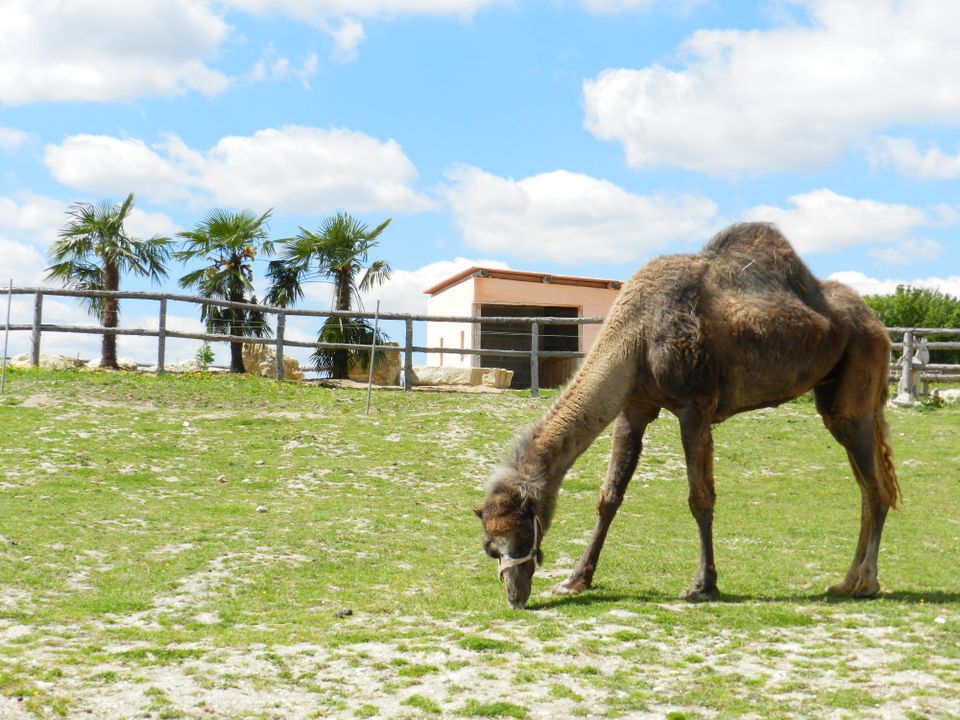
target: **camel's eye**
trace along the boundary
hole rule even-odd
[[[484,542],[483,548],[485,553],[490,557],[494,559],[499,559],[501,555],[500,551],[494,546],[490,540]]]

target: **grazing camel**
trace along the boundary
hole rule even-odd
[[[700,558],[693,585],[683,596],[692,600],[716,600],[718,593],[712,536],[714,497],[712,425],[743,411],[779,405],[813,388],[817,409],[830,433],[845,448],[862,496],[861,528],[854,558],[844,580],[828,589],[828,593],[868,598],[878,593],[877,558],[886,511],[897,504],[899,490],[884,412],[887,397],[890,342],[883,325],[855,292],[838,282],[817,280],[774,225],[754,223],[735,225],[717,234],[700,253],[659,257],[640,269],[623,287],[581,369],[544,417],[518,438],[511,453],[489,480],[484,505],[475,511],[484,526],[484,551],[496,560],[510,606],[520,610],[527,602],[543,536],[550,525],[564,473],[615,418],[610,466],[597,501],[598,516],[591,539],[569,578],[557,587],[558,592],[579,593],[590,587],[604,540],[638,462],[645,428],[664,408],[678,417],[689,485],[689,506],[699,530]]]

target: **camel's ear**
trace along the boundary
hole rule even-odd
[[[483,509],[479,507],[474,507],[473,511],[476,516],[482,520],[483,516]]]

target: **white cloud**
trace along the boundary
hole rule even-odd
[[[942,253],[943,247],[938,243],[929,239],[908,239],[892,247],[878,248],[873,249],[868,252],[869,256],[883,263],[893,265],[905,265],[915,262],[936,260]]]
[[[772,222],[778,225],[800,253],[814,253],[836,251],[852,246],[896,243],[901,245],[916,242],[911,234],[919,227],[937,224],[938,219],[926,211],[912,206],[879,202],[867,199],[857,199],[837,194],[826,188],[788,197],[791,207],[758,206],[747,211],[744,215],[745,220]]]
[[[357,48],[365,37],[365,32],[361,23],[350,18],[343,20],[336,29],[331,28],[331,33],[335,42],[335,49],[334,56],[341,61],[348,62],[357,58]]]
[[[893,294],[900,285],[937,290],[960,298],[960,275],[945,277],[937,277],[917,278],[912,280],[902,279],[880,279],[871,277],[859,271],[842,271],[831,274],[829,279],[836,280],[848,285],[863,295],[882,295]]]
[[[14,198],[0,196],[0,282],[5,287],[11,276],[17,286],[49,285],[44,272],[49,264],[47,249],[57,239],[59,231],[66,219],[67,204],[61,201],[41,196],[25,194]],[[175,234],[179,228],[166,214],[147,212],[135,207],[131,213],[126,226],[129,232],[137,237],[145,238],[156,234],[168,236]]]
[[[591,12],[610,15],[634,11],[646,11],[650,10],[659,4],[674,12],[687,12],[696,7],[703,4],[706,0],[674,0],[670,2],[662,2],[662,0],[580,0],[583,7]]]
[[[208,65],[230,31],[223,19],[212,11],[205,0],[140,0],[131,3],[120,0],[73,0],[64,3],[47,0],[0,0],[0,48],[0,104],[14,105],[48,101],[114,101],[142,97],[180,95],[194,90],[211,96],[225,90],[230,79]]]
[[[291,63],[290,59],[279,55],[272,45],[267,45],[247,78],[249,82],[255,83],[267,81],[285,80],[292,77],[298,79],[306,90],[310,88],[309,80],[316,72],[318,64],[318,56],[313,52],[303,60],[299,67]]]
[[[44,284],[44,270],[47,265],[46,260],[35,247],[26,243],[6,238],[0,235],[0,255],[3,259],[3,267],[0,271],[0,291],[7,288],[9,282],[12,278],[14,286],[38,286]],[[4,293],[0,292],[0,298]]]
[[[262,15],[272,13],[284,14],[303,20],[314,20],[333,17],[387,18],[414,15],[431,15],[469,17],[480,9],[504,3],[506,0],[225,0],[226,4],[245,12]]]
[[[719,174],[819,169],[885,127],[906,124],[956,124],[960,113],[960,76],[954,70],[960,63],[960,17],[952,0],[914,0],[910,2],[867,2],[863,0],[795,0],[809,12],[809,23],[785,25],[769,31],[697,31],[682,46],[684,64],[678,71],[657,64],[641,69],[609,69],[584,83],[585,125],[597,138],[622,142],[629,164],[636,167],[677,167]]]
[[[191,149],[175,136],[168,136],[160,145],[148,146],[142,140],[84,135],[68,137],[62,144],[48,146],[44,160],[57,180],[76,189],[116,195],[133,190],[158,202],[185,196],[200,202],[243,208],[272,207],[279,212],[323,214],[347,207],[354,212],[418,212],[432,208],[432,200],[411,188],[417,177],[416,169],[395,140],[381,141],[361,133],[340,129],[325,130],[301,126],[287,126],[277,129],[263,129],[250,136],[227,136],[207,151]]]
[[[444,191],[465,241],[471,247],[484,252],[540,260],[546,259],[570,265],[588,262],[632,262],[673,242],[702,242],[715,228],[717,209],[712,201],[701,196],[634,195],[605,180],[560,170],[517,180],[495,176],[473,167],[462,167],[447,175],[453,183]]]
[[[910,179],[927,180],[940,180],[960,178],[960,152],[952,155],[944,152],[938,147],[930,147],[921,152],[916,142],[910,139],[881,136],[871,150],[870,158],[874,165],[879,166],[892,165],[899,174]]]
[[[0,152],[12,153],[19,149],[27,143],[29,139],[29,135],[25,132],[14,128],[0,127]]]
[[[356,58],[358,45],[365,39],[365,31],[359,19],[388,19],[416,15],[451,16],[466,19],[484,8],[504,3],[508,0],[225,0],[225,4],[241,11],[257,15],[280,14],[310,23],[331,37],[334,42],[333,58],[342,62],[350,62]]]
[[[44,154],[44,162],[58,182],[69,187],[103,195],[124,195],[132,190],[160,202],[187,197],[192,179],[189,170],[184,164],[171,162],[141,140],[131,138],[123,139],[109,136],[81,134],[68,137],[60,145],[47,145]]]
[[[501,261],[486,259],[470,259],[459,257],[453,260],[446,260],[434,262],[414,270],[394,270],[390,278],[385,284],[362,295],[364,307],[371,311],[375,308],[377,299],[381,300],[381,309],[385,312],[419,314],[426,314],[427,302],[425,290],[454,275],[472,266],[504,269],[509,266]]]
[[[0,238],[25,240],[40,248],[47,248],[57,237],[58,230],[63,223],[66,204],[58,200],[36,195],[24,193],[15,198],[0,196]]]
[[[140,239],[146,239],[156,235],[168,237],[172,237],[181,230],[180,226],[164,213],[147,212],[134,207],[125,223],[125,228],[130,236]]]

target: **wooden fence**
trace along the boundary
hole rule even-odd
[[[887,329],[892,337],[902,336],[901,340],[893,342],[892,347],[894,351],[900,351],[900,357],[891,364],[891,380],[898,382],[900,391],[915,395],[914,383],[919,379],[921,394],[928,394],[929,384],[933,382],[960,382],[960,364],[937,364],[926,362],[920,365],[916,364],[915,355],[920,346],[920,340],[931,336],[940,337],[960,337],[960,329],[891,327]],[[960,341],[941,341],[927,341],[925,345],[929,351],[944,350],[960,350]],[[919,377],[915,379],[915,370],[918,371]]]
[[[276,378],[282,380],[284,348],[371,350],[370,346],[338,343],[303,342],[285,338],[286,318],[291,317],[311,317],[324,318],[334,316],[374,319],[374,313],[354,311],[326,311],[276,307],[234,302],[179,294],[123,291],[89,291],[57,288],[15,287],[8,290],[11,295],[32,295],[34,299],[33,317],[31,324],[4,324],[6,331],[29,331],[31,335],[32,365],[39,365],[42,332],[128,335],[157,338],[157,372],[164,372],[166,342],[168,338],[191,339],[212,342],[259,342],[275,346],[276,354]],[[376,316],[385,321],[403,321],[405,328],[402,369],[403,387],[408,391],[413,385],[413,353],[449,354],[451,348],[418,346],[414,344],[414,322],[438,322],[500,324],[526,323],[530,325],[530,350],[480,349],[455,349],[458,354],[529,358],[531,373],[531,393],[537,397],[539,390],[539,362],[541,358],[581,358],[586,353],[567,351],[545,351],[540,349],[540,329],[546,325],[571,325],[600,324],[604,318],[504,317],[465,317],[391,313],[380,313]],[[45,296],[92,297],[155,301],[159,303],[157,329],[43,324],[43,300]],[[275,333],[273,339],[206,333],[191,333],[167,328],[167,302],[179,302],[258,311],[275,317]],[[921,336],[960,337],[960,329],[888,327],[892,338],[903,337],[893,342],[893,349],[902,353],[891,365],[891,375],[894,380],[901,378],[905,367],[911,367],[907,381],[912,392],[913,358]],[[960,381],[960,365],[927,364],[921,368],[920,378],[924,385],[932,381]],[[931,341],[926,345],[929,350],[960,350],[960,341]]]
[[[529,358],[531,371],[531,392],[536,397],[539,392],[539,362],[541,358],[581,358],[586,353],[569,351],[546,351],[540,349],[540,329],[546,325],[571,325],[600,324],[604,318],[504,317],[467,317],[390,313],[375,313],[355,311],[327,311],[287,308],[236,302],[180,294],[122,291],[91,291],[57,288],[15,287],[7,291],[13,295],[34,296],[33,323],[4,325],[10,331],[30,331],[31,337],[32,365],[37,366],[39,362],[42,332],[108,334],[157,338],[157,372],[164,372],[166,342],[168,338],[191,339],[212,342],[256,342],[274,346],[276,354],[276,378],[282,380],[284,348],[371,350],[371,346],[339,343],[302,342],[285,338],[286,318],[291,317],[307,317],[324,318],[334,316],[386,321],[402,321],[406,327],[403,346],[402,383],[406,391],[413,386],[413,353],[451,353],[451,348],[418,346],[414,344],[414,322],[439,322],[499,324],[526,323],[531,327],[530,350],[482,349],[456,349],[457,354]],[[43,300],[45,296],[57,296],[158,301],[158,329],[126,328],[107,328],[100,325],[84,326],[43,324]],[[276,316],[274,338],[259,338],[207,333],[193,333],[174,330],[167,327],[167,302],[180,302],[256,311]]]

